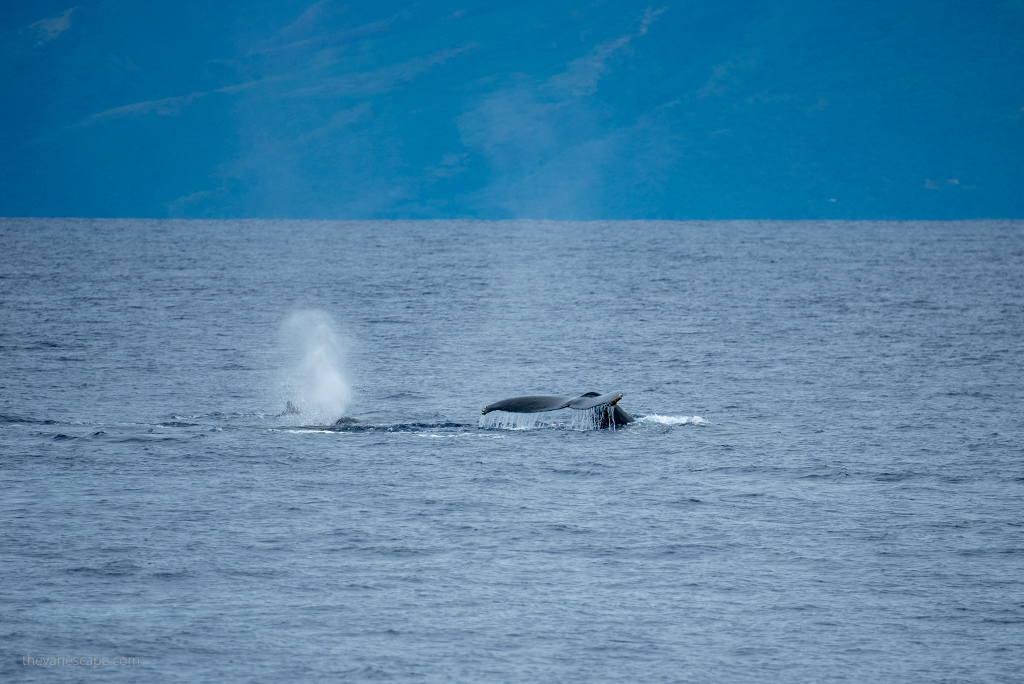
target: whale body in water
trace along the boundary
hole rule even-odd
[[[621,392],[604,393],[588,392],[577,397],[568,396],[538,395],[520,396],[502,400],[485,406],[482,410],[483,416],[496,410],[512,413],[536,413],[552,411],[568,408],[580,411],[590,411],[591,415],[586,420],[593,420],[592,425],[598,428],[612,428],[632,423],[635,419],[617,404],[624,397]],[[333,424],[337,426],[350,426],[363,422],[358,419],[344,415]],[[300,410],[289,401],[284,412],[276,415],[281,416],[300,413]]]
[[[515,413],[533,413],[551,411],[567,408],[579,410],[593,410],[597,413],[596,419],[597,427],[606,428],[624,425],[633,422],[634,418],[617,405],[624,395],[620,392],[605,393],[589,392],[577,397],[563,396],[534,395],[509,398],[487,405],[483,409],[481,414],[485,415],[493,411],[503,411]]]

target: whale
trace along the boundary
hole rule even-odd
[[[568,408],[578,410],[595,410],[597,427],[610,428],[625,425],[636,420],[618,405],[623,396],[621,392],[604,393],[588,392],[577,397],[568,396],[532,395],[509,398],[485,406],[482,410],[483,416],[493,411],[503,411],[515,413],[534,413],[552,411]]]

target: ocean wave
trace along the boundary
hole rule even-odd
[[[0,414],[0,424],[15,424],[17,423],[30,424],[54,425],[59,423],[57,421],[45,419],[37,419],[30,417],[4,414]]]

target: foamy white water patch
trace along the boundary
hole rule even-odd
[[[664,416],[657,414],[650,414],[652,415],[643,416],[636,419],[637,423],[644,423],[668,425],[709,425],[708,421],[699,416]]]
[[[333,319],[325,312],[317,310],[304,310],[291,315],[282,326],[279,338],[286,361],[281,384],[285,399],[295,408],[294,412],[305,424],[332,423],[342,416],[352,399],[351,387],[345,372],[345,347],[336,331]]]
[[[270,430],[273,432],[283,432],[289,434],[344,434],[334,430],[299,429],[289,429],[285,430]]]

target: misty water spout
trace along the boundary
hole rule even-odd
[[[345,349],[341,339],[336,332],[334,321],[326,312],[315,310],[305,310],[292,314],[281,327],[280,342],[286,359],[282,388],[289,405],[304,417],[304,422],[333,423],[341,417],[352,400],[352,390],[345,371]]]

